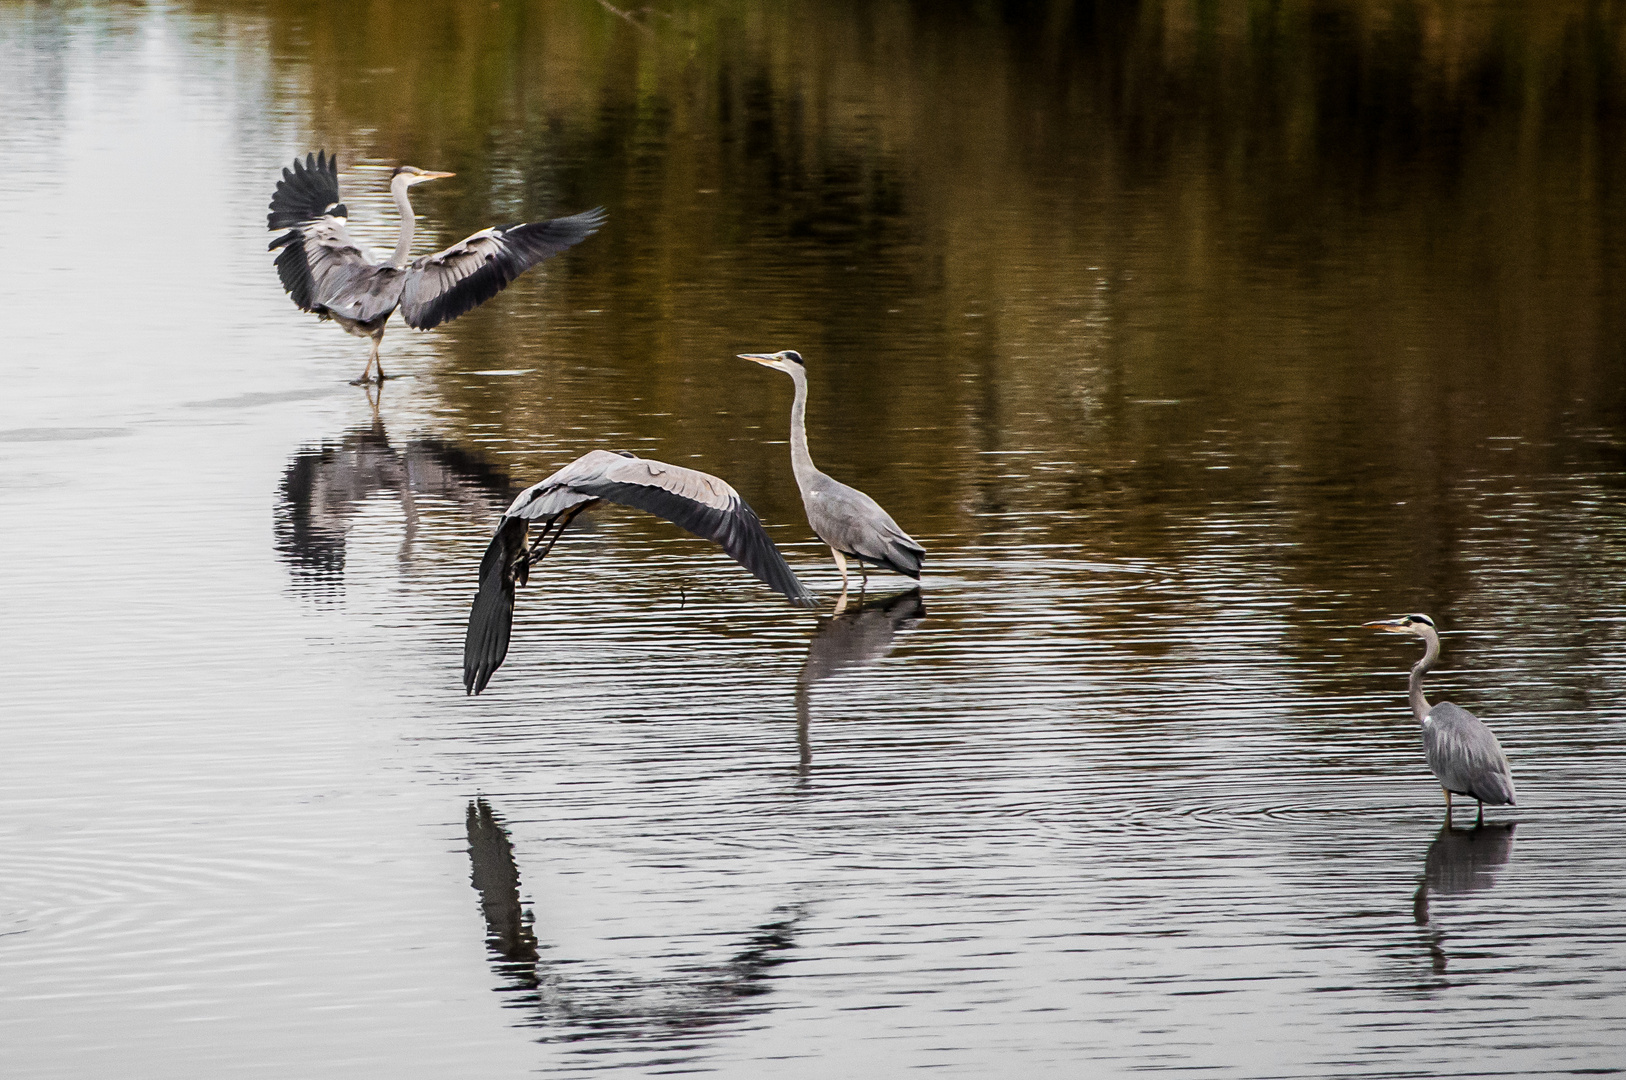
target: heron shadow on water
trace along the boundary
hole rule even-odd
[[[811,694],[813,687],[843,671],[876,663],[891,652],[899,634],[915,627],[927,615],[919,587],[910,590],[862,602],[857,608],[847,609],[847,593],[842,594],[834,614],[820,620],[809,643],[808,652],[797,678],[795,692],[799,770],[805,775],[811,764]]]
[[[580,960],[550,959],[550,946],[539,942],[535,912],[521,897],[521,880],[509,829],[486,799],[469,801],[465,818],[473,884],[487,928],[487,955],[509,1008],[527,1010],[524,1026],[560,1028],[562,1041],[600,1041],[616,1039],[642,1042],[663,1037],[689,1039],[706,1030],[722,1032],[730,1025],[767,1011],[761,999],[771,991],[773,970],[790,958],[805,911],[797,906],[779,908],[768,921],[746,929],[728,959],[680,967],[667,979],[590,968]],[[699,1051],[700,1044],[687,1042],[674,1049]]]
[[[1443,947],[1444,934],[1434,923],[1430,902],[1431,896],[1459,896],[1488,889],[1495,885],[1497,873],[1510,861],[1516,822],[1480,823],[1470,828],[1454,828],[1448,821],[1432,841],[1426,853],[1423,874],[1413,898],[1413,921],[1423,930],[1434,974],[1445,974],[1448,959]]]

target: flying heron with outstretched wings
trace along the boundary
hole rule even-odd
[[[544,559],[562,532],[579,513],[604,500],[655,514],[702,538],[711,540],[759,579],[799,606],[813,606],[816,600],[791,571],[754,512],[728,483],[710,474],[628,454],[595,449],[519,494],[502,517],[480,565],[478,590],[471,608],[465,642],[464,683],[467,694],[479,694],[506,657],[512,626],[516,584],[527,584],[530,567]],[[541,532],[528,548],[526,541],[531,522],[541,522]]]

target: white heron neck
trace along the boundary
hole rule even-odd
[[[795,389],[791,413],[790,433],[793,471],[800,486],[804,488],[816,473],[807,444],[805,417],[807,390],[807,381],[805,373],[799,365],[794,365],[789,368]]]
[[[399,174],[392,180],[391,190],[400,218],[400,231],[399,238],[391,259],[391,265],[400,268],[405,267],[409,260],[414,234],[415,217],[408,196],[407,189],[406,174]]]
[[[1412,667],[1409,679],[1409,699],[1415,715],[1420,723],[1426,722],[1430,709],[1429,704],[1423,693],[1422,684],[1423,675],[1432,667],[1439,654],[1439,641],[1437,635],[1429,631],[1424,638],[1426,647],[1424,656]]]

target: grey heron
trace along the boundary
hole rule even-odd
[[[456,318],[496,295],[523,271],[593,235],[605,219],[602,208],[546,221],[495,226],[484,229],[441,251],[411,259],[415,220],[408,196],[411,186],[455,175],[402,166],[393,171],[390,189],[400,216],[399,238],[391,257],[380,262],[370,255],[346,232],[348,210],[340,200],[336,160],[323,152],[285,168],[271,199],[268,229],[285,231],[270,243],[269,250],[283,249],[274,262],[282,284],[299,308],[339,323],[350,334],[371,339],[368,363],[357,383],[366,383],[376,364],[378,381],[385,379],[378,353],[387,320],[399,306],[407,324],[423,331]]]
[[[527,584],[530,567],[544,559],[563,531],[578,514],[602,500],[650,512],[716,544],[759,579],[799,606],[814,606],[814,597],[798,580],[768,536],[756,514],[730,485],[714,475],[628,454],[594,450],[521,492],[507,509],[481,562],[478,591],[471,609],[465,643],[464,682],[467,694],[479,694],[506,657],[511,630],[516,583]],[[542,522],[536,541],[526,548],[529,524]]]
[[[1449,822],[1452,793],[1474,796],[1479,804],[1479,819],[1483,818],[1484,805],[1514,805],[1515,790],[1508,759],[1494,733],[1477,716],[1447,701],[1430,706],[1423,693],[1422,678],[1439,656],[1439,639],[1435,624],[1428,615],[1411,614],[1401,618],[1364,623],[1364,627],[1421,638],[1425,644],[1424,656],[1410,669],[1409,701],[1421,728],[1427,762],[1444,789]]]
[[[739,357],[787,373],[793,379],[794,395],[791,412],[791,444],[793,472],[799,486],[810,526],[821,541],[829,546],[842,576],[843,592],[848,584],[847,558],[853,558],[866,576],[865,563],[884,567],[918,581],[925,549],[898,526],[889,514],[871,497],[826,475],[814,466],[808,449],[805,418],[807,380],[804,359],[793,349],[771,354],[739,354]]]

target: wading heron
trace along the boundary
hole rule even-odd
[[[471,609],[465,643],[464,678],[466,693],[479,694],[506,656],[511,631],[516,584],[526,584],[530,567],[544,559],[563,531],[578,514],[602,500],[653,513],[702,538],[711,540],[759,579],[799,606],[814,606],[815,599],[790,570],[754,512],[730,485],[713,475],[628,454],[594,450],[519,494],[506,511],[481,562],[478,591]],[[527,548],[527,533],[531,522],[541,522],[539,537]]]
[[[1409,702],[1421,726],[1427,763],[1444,788],[1449,822],[1452,793],[1472,796],[1479,802],[1479,819],[1483,820],[1484,804],[1507,805],[1515,804],[1515,789],[1508,760],[1494,733],[1477,717],[1452,703],[1442,702],[1431,707],[1423,694],[1422,678],[1439,656],[1439,639],[1434,622],[1428,615],[1412,614],[1398,619],[1367,622],[1364,627],[1421,638],[1425,644],[1425,654],[1411,669],[1409,681]]]
[[[456,318],[494,296],[525,270],[591,236],[605,220],[602,208],[546,221],[495,226],[484,229],[441,251],[414,259],[410,257],[415,220],[408,196],[409,187],[455,174],[401,166],[395,170],[389,186],[401,219],[398,242],[389,260],[378,260],[351,238],[346,229],[348,211],[340,199],[336,159],[321,153],[285,169],[271,200],[267,228],[286,231],[270,243],[269,250],[283,249],[274,262],[283,286],[299,308],[338,322],[348,333],[372,340],[367,366],[355,383],[365,383],[376,365],[378,381],[385,379],[378,353],[386,322],[399,306],[408,325],[424,331]]]
[[[809,523],[816,535],[829,546],[842,576],[843,592],[848,584],[847,558],[853,558],[867,578],[866,564],[873,564],[919,580],[925,549],[902,530],[885,510],[869,496],[824,474],[814,466],[808,450],[805,419],[807,381],[804,360],[795,350],[786,350],[773,354],[739,354],[739,357],[790,374],[795,388],[791,414],[791,447],[793,471],[801,492]]]

